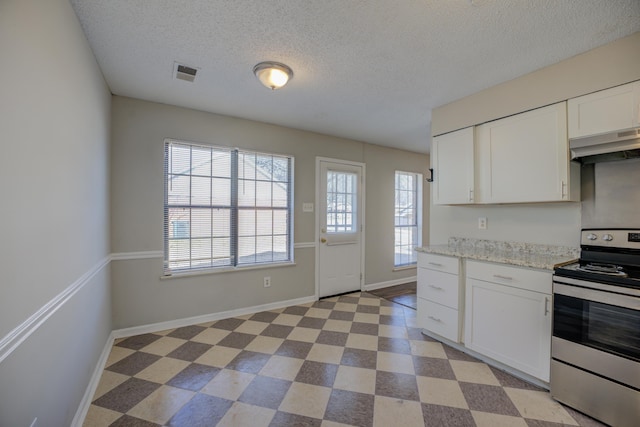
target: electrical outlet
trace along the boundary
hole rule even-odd
[[[266,288],[270,287],[271,285],[271,280],[270,276],[265,276],[263,280],[264,286]]]
[[[487,218],[485,217],[479,217],[478,220],[478,229],[482,229],[483,230],[487,229]]]

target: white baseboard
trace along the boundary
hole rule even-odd
[[[142,334],[155,332],[202,323],[210,322],[228,318],[242,316],[259,312],[277,309],[295,305],[299,305],[314,302],[318,299],[314,296],[305,297],[255,306],[197,316],[150,324],[115,330],[113,332],[114,338],[123,338]]]
[[[71,427],[82,427],[92,401],[92,399],[96,391],[111,350],[115,339],[113,331],[109,336],[105,344],[99,359],[97,363],[83,397],[72,421]]]
[[[375,290],[392,286],[413,282],[417,280],[417,276],[412,276],[408,277],[402,278],[388,281],[365,285],[361,288],[365,291]]]

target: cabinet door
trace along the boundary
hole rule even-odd
[[[544,381],[549,381],[551,334],[551,296],[474,279],[467,279],[466,286],[465,345],[473,350]]]
[[[474,129],[471,127],[433,138],[431,151],[432,165],[434,170],[433,195],[434,204],[440,205],[453,204],[468,204],[474,202]]]
[[[477,127],[477,148],[479,173],[478,198],[481,203],[512,203],[557,201],[570,200],[570,190],[569,151],[567,135],[566,102],[557,104],[487,123]],[[575,184],[579,187],[579,180]]]
[[[640,82],[631,83],[568,100],[568,112],[569,138],[579,138],[628,129],[639,125]]]

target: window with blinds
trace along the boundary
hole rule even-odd
[[[422,232],[421,228],[422,182],[422,175],[416,173],[396,171],[395,176],[395,238],[394,265],[398,267],[412,265],[417,263],[417,254],[414,248],[421,245],[421,236]]]
[[[224,147],[198,145],[172,140],[165,140],[164,258],[164,275],[197,270],[237,267],[293,261],[293,157],[260,153]]]

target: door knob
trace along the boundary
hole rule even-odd
[[[320,239],[321,243],[326,243],[327,239],[326,241],[326,238],[322,238]]]

